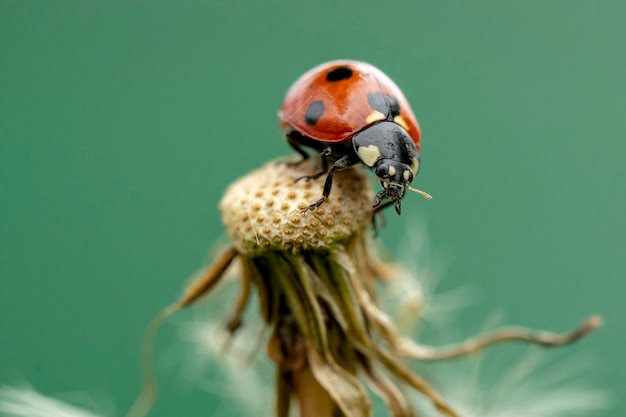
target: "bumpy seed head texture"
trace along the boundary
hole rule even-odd
[[[300,177],[311,176],[318,173],[320,169],[319,158],[310,158],[298,164],[289,163],[282,161],[270,163],[235,182],[227,190],[220,203],[223,221],[236,249],[241,253],[250,255],[271,250],[290,250],[296,252],[300,250],[326,249],[335,242],[344,240],[355,232],[371,225],[373,213],[372,206],[373,194],[370,182],[362,169],[353,168],[335,172],[332,191],[328,199],[317,210],[301,213],[304,208],[321,198],[325,178],[325,174],[314,180]]]

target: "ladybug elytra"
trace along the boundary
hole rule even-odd
[[[322,172],[307,178],[316,178],[327,172],[322,198],[307,207],[302,211],[313,210],[322,204],[330,194],[334,172],[361,163],[371,168],[384,188],[376,194],[373,205],[378,210],[394,203],[397,214],[401,214],[401,200],[407,188],[431,199],[430,195],[409,186],[419,170],[420,152],[420,130],[416,119],[404,95],[392,80],[377,68],[367,63],[348,60],[340,60],[321,64],[302,75],[288,90],[279,112],[280,123],[289,143],[304,159],[309,157],[303,146],[320,151],[322,162]]]

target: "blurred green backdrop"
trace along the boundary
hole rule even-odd
[[[415,184],[436,197],[428,203],[408,195],[402,218],[390,214],[381,238],[393,253],[402,234],[421,232],[411,229],[411,217],[426,220],[433,250],[447,259],[442,290],[472,284],[480,294],[480,303],[458,318],[465,334],[474,333],[494,310],[506,311],[505,321],[564,332],[592,312],[604,315],[607,326],[578,345],[551,353],[551,357],[578,352],[597,359],[589,377],[615,393],[626,394],[625,266],[626,250],[626,142],[624,132],[626,100],[626,2],[564,0],[512,2],[368,1],[69,1],[41,2],[0,0],[0,384],[27,381],[46,393],[85,391],[111,394],[119,411],[126,410],[138,389],[137,347],[144,328],[155,312],[176,298],[185,279],[206,260],[208,249],[224,234],[216,205],[227,183],[265,161],[290,152],[278,130],[276,112],[286,88],[305,70],[324,61],[339,58],[362,59],[379,66],[401,86],[415,110],[424,132],[422,170]],[[164,371],[165,389],[153,416],[225,415],[223,401],[197,390],[184,389]],[[624,397],[619,395],[615,407],[597,416],[626,415]],[[158,345],[167,345],[167,330]]]

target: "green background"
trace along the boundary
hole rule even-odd
[[[410,194],[405,200],[403,217],[390,214],[381,238],[393,253],[407,234],[422,232],[409,219],[418,217],[427,223],[432,249],[447,260],[441,290],[472,284],[481,300],[458,319],[463,334],[475,333],[494,310],[507,312],[505,321],[564,332],[592,312],[604,315],[607,325],[579,345],[550,353],[551,358],[578,353],[597,359],[588,376],[617,395],[615,407],[597,416],[626,415],[625,293],[626,223],[626,142],[624,126],[626,103],[626,2],[620,1],[326,1],[72,1],[40,2],[0,0],[0,383],[29,382],[46,393],[85,391],[112,395],[119,413],[128,407],[138,388],[137,346],[144,328],[155,312],[176,298],[187,276],[204,263],[208,251],[223,234],[217,203],[227,183],[267,160],[290,152],[278,129],[276,112],[286,88],[305,70],[329,59],[348,58],[370,61],[388,73],[404,90],[423,128],[422,170],[415,184],[436,196],[430,203]],[[154,416],[212,415],[219,400],[197,390],[183,389],[170,377]],[[157,346],[167,345],[172,332],[171,325]]]

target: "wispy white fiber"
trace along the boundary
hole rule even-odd
[[[43,394],[29,386],[16,387],[4,385],[0,387],[0,416],[5,417],[112,417],[112,415],[96,414],[86,409]]]

